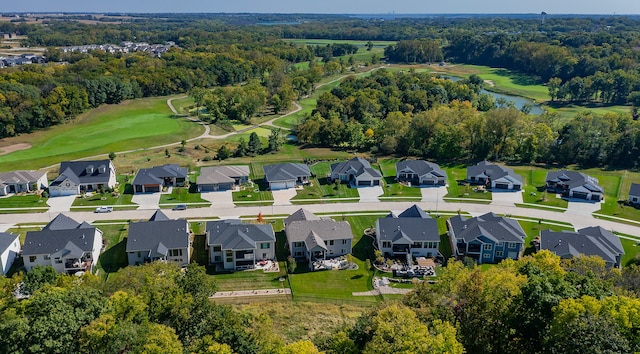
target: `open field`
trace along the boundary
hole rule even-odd
[[[7,146],[20,143],[30,143],[31,148],[0,156],[0,162],[3,170],[34,168],[57,164],[61,161],[75,159],[117,151],[136,149],[181,141],[202,133],[203,129],[200,125],[182,118],[178,119],[171,116],[171,112],[166,104],[166,97],[131,100],[117,105],[106,105],[87,112],[76,119],[73,123],[60,125],[49,129],[2,140],[1,146]]]

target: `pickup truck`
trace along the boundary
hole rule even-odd
[[[108,213],[113,211],[113,207],[109,206],[100,206],[102,207],[97,207],[94,212],[95,213]]]

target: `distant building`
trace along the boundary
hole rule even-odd
[[[263,167],[265,176],[265,180],[268,185],[270,190],[279,190],[283,189],[294,188],[299,185],[308,184],[311,177],[311,173],[309,168],[306,164],[298,163],[284,163],[282,164],[267,165]]]
[[[593,256],[600,256],[605,262],[607,267],[613,267],[620,268],[622,257],[625,253],[620,240],[617,236],[601,227],[597,226],[584,228],[577,231],[562,231],[558,232],[549,230],[543,230],[540,235],[539,249],[550,251],[562,258],[568,259],[582,255]]]
[[[447,182],[447,174],[436,164],[431,162],[420,160],[407,160],[396,163],[396,180],[402,182],[409,182],[413,185],[422,186],[444,186]]]
[[[116,183],[116,175],[115,168],[111,160],[107,159],[105,160],[83,161],[70,161],[62,162],[60,166],[60,174],[49,186],[50,196],[55,197],[81,194],[115,187]]]
[[[546,178],[546,185],[547,189],[553,192],[560,193],[563,197],[596,201],[600,201],[603,199],[604,189],[599,185],[599,181],[595,178],[580,172],[567,170],[561,170],[548,172]]]
[[[249,165],[238,165],[236,166],[227,166],[205,167],[201,168],[200,174],[197,178],[197,186],[199,192],[220,191],[229,190],[248,182],[249,178]]]
[[[134,193],[148,193],[161,192],[164,187],[175,186],[184,186],[188,176],[188,168],[180,166],[176,164],[165,164],[165,165],[148,168],[140,169],[136,175],[132,183]]]
[[[633,183],[630,188],[629,193],[629,199],[628,197],[629,202],[636,205],[640,204],[640,184]]]
[[[520,191],[523,185],[523,180],[521,176],[517,174],[510,168],[490,163],[486,161],[481,161],[476,165],[467,167],[467,181],[474,184],[485,185],[492,189],[509,190]]]
[[[48,184],[47,175],[46,171],[20,170],[8,172],[0,173],[0,196],[7,195],[12,193],[31,192],[47,188]]]
[[[348,183],[354,186],[377,186],[381,185],[382,175],[378,170],[373,169],[368,161],[359,157],[355,157],[350,160],[338,163],[331,164],[331,180],[339,180],[344,183]]]

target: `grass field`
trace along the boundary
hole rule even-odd
[[[533,205],[539,205],[543,210],[545,206],[561,208],[566,209],[568,205],[567,201],[561,198],[558,198],[555,193],[545,192],[546,178],[546,174],[551,170],[533,167],[515,167],[513,171],[523,177],[524,185],[523,202]]]
[[[16,195],[9,197],[0,198],[0,209],[3,208],[43,208],[47,209],[48,207],[47,202],[46,204],[47,199],[34,194],[28,194],[26,195]]]
[[[103,251],[98,260],[98,271],[100,276],[107,275],[104,273],[111,273],[116,272],[121,268],[126,267],[128,263],[126,251],[126,238],[128,234],[128,225],[124,224],[122,225],[101,225],[97,226],[103,233],[103,237],[106,242],[106,247],[104,253]]]
[[[192,97],[187,96],[187,97],[180,98],[172,100],[172,104],[178,113],[185,114],[189,114],[189,107],[195,105],[194,101]],[[194,111],[195,113],[195,109],[194,107]]]
[[[177,142],[200,134],[204,130],[201,126],[182,118],[173,118],[166,102],[167,97],[161,97],[126,101],[117,105],[106,105],[85,113],[70,123],[56,126],[49,129],[2,140],[2,146],[24,143],[31,144],[31,148],[0,156],[0,164],[3,170],[38,168],[59,163],[61,161],[82,158],[90,156]]]
[[[466,170],[467,166],[459,165],[450,165],[448,166],[441,166],[446,170],[448,179],[448,193],[444,198],[480,199],[490,202],[492,199],[491,193],[478,190],[475,186],[467,184],[460,184],[457,182],[466,180]]]
[[[320,178],[313,178],[310,184],[305,186],[302,190],[297,190],[297,195],[292,198],[291,201],[309,199],[324,199],[330,203],[333,199],[340,198],[358,198],[359,196],[357,189],[351,188],[346,184],[340,184],[336,185],[328,182],[327,178],[322,177]],[[333,200],[335,202],[354,202],[354,199],[348,199],[346,200]]]
[[[161,194],[160,199],[160,204],[168,206],[172,206],[177,204],[188,203],[190,208],[193,207],[208,207],[212,204],[206,200],[202,199],[200,193],[190,193],[189,188],[183,187],[174,187],[171,194]]]

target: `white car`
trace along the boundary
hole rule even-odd
[[[102,207],[97,207],[94,213],[108,213],[113,211],[113,207],[107,206],[100,206]]]

